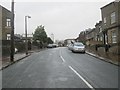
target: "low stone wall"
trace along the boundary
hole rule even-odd
[[[120,55],[118,53],[118,46],[116,46],[109,48],[108,52],[105,51],[105,47],[99,47],[96,52],[96,48],[95,45],[93,46],[86,46],[86,49],[87,51],[100,56],[106,58],[107,58],[113,61],[118,62],[119,59],[120,61]]]
[[[118,46],[114,46],[109,48],[109,52],[115,54],[120,54],[118,51],[119,47],[118,49]]]

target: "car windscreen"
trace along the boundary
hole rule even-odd
[[[74,46],[85,46],[81,43],[74,43]]]

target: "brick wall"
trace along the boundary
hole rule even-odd
[[[7,34],[10,34],[11,32],[11,27],[6,27],[6,19],[9,18],[11,19],[12,15],[12,13],[8,10],[3,7],[2,8],[2,40],[6,40],[7,38]]]

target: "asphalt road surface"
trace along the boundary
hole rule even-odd
[[[78,53],[73,53],[66,48],[64,47],[60,47],[58,48],[54,48],[45,50],[38,53],[34,53],[30,56],[10,66],[2,71],[2,84],[3,88],[92,88],[118,88],[118,67],[114,65],[103,61],[93,57],[86,54]]]

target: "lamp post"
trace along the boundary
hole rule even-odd
[[[26,37],[25,41],[26,47],[25,45],[26,51],[26,55],[28,55],[28,46],[27,33],[27,18],[32,18],[29,16],[25,16],[25,39]]]

